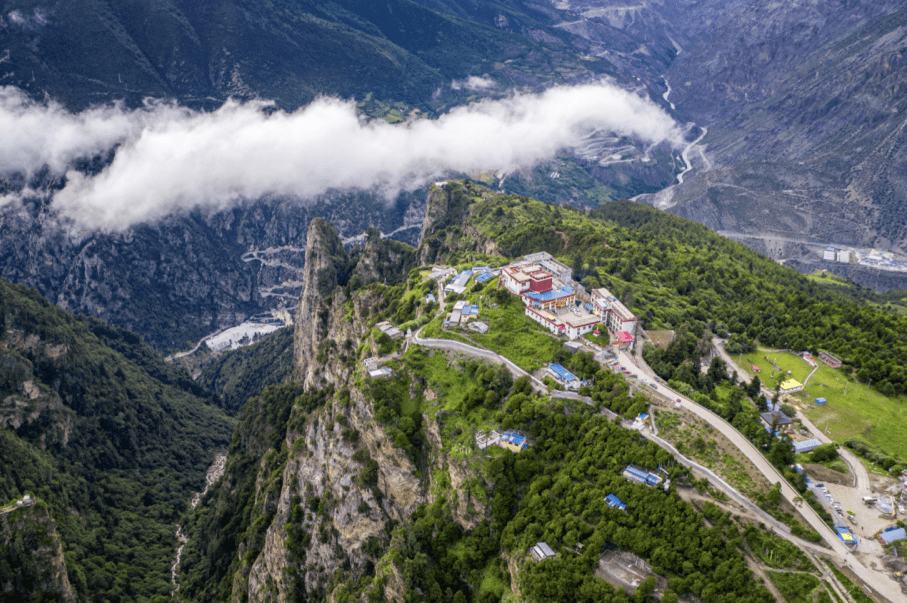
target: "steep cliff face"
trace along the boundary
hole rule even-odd
[[[73,413],[65,406],[57,393],[40,382],[34,373],[34,365],[22,353],[37,354],[50,359],[56,359],[67,352],[67,346],[49,344],[33,334],[29,335],[20,330],[10,329],[0,339],[0,409],[0,426],[12,429],[19,435],[27,438],[43,450],[48,447],[61,448],[67,445],[72,428]]]
[[[359,574],[376,561],[378,555],[386,546],[390,522],[402,522],[426,499],[412,462],[401,449],[393,445],[387,431],[376,422],[371,404],[362,391],[355,388],[350,391],[348,401],[343,394],[335,398],[330,405],[306,419],[298,430],[287,431],[287,443],[293,448],[283,476],[284,487],[281,493],[274,520],[266,535],[264,548],[253,566],[249,578],[248,589],[250,601],[291,601],[294,594],[301,590],[314,595],[327,592],[344,574]]]
[[[410,287],[405,278],[415,259],[415,250],[370,233],[363,249],[345,253],[335,228],[322,220],[313,220],[307,236],[304,286],[295,321],[295,370],[304,395],[289,405],[284,428],[279,421],[267,439],[274,445],[257,463],[254,494],[249,504],[268,520],[265,532],[253,529],[238,550],[245,559],[233,577],[232,600],[293,602],[303,596],[315,601],[330,597],[336,586],[369,574],[390,546],[392,527],[408,520],[422,503],[430,503],[442,492],[452,495],[452,513],[463,529],[472,529],[488,514],[484,502],[472,499],[464,484],[477,478],[462,463],[445,454],[439,421],[427,414],[421,415],[425,444],[419,453],[410,448],[402,432],[385,418],[376,417],[374,395],[362,372],[357,370],[358,360],[381,353],[371,326],[402,304],[398,297]],[[415,377],[404,385],[412,399],[436,400],[438,395]],[[285,411],[258,410],[255,415],[282,416]],[[312,405],[313,396],[320,396],[321,403]]]
[[[464,181],[447,182],[441,186],[434,186],[430,189],[426,204],[426,214],[419,240],[418,258],[421,265],[444,261],[452,251],[464,249],[490,255],[500,255],[496,242],[476,231],[468,224],[466,218],[480,204],[487,190]]]
[[[372,225],[414,243],[425,197],[401,196],[397,204],[388,204],[364,194],[333,195],[306,203],[297,200],[263,201],[228,211],[170,217],[156,224],[137,226],[121,233],[82,233],[72,238],[59,228],[57,218],[48,206],[37,206],[27,211],[10,203],[0,208],[0,277],[35,287],[57,305],[75,312],[83,312],[135,331],[159,350],[188,349],[204,336],[222,328],[238,324],[251,315],[278,308],[293,309],[301,292],[307,226],[315,216],[326,216],[345,236],[358,235]]]
[[[0,514],[0,592],[5,601],[57,601],[70,602],[75,600],[75,595],[71,587],[66,569],[61,541],[57,534],[55,524],[46,505],[40,501],[36,504]]]
[[[321,381],[320,376],[316,377],[317,364],[315,360],[319,343],[326,334],[330,315],[330,302],[325,301],[325,294],[332,292],[341,280],[346,269],[349,258],[345,250],[334,226],[320,219],[315,219],[311,223],[307,234],[303,288],[295,316],[294,347],[295,362],[300,380],[310,387]]]

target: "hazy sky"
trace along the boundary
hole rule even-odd
[[[15,88],[0,88],[0,173],[31,173],[45,166],[68,181],[52,202],[61,214],[81,227],[113,231],[193,208],[223,208],[268,195],[290,196],[305,200],[335,189],[378,189],[388,194],[421,186],[448,173],[524,168],[553,157],[558,150],[575,146],[592,131],[604,130],[653,142],[679,142],[680,134],[673,120],[650,101],[612,86],[601,84],[554,88],[540,94],[520,94],[504,100],[483,101],[458,108],[436,120],[423,119],[396,125],[361,119],[352,102],[324,98],[292,113],[277,111],[265,103],[229,103],[208,114],[157,102],[132,111],[115,104],[72,114],[53,102],[33,103]],[[116,149],[111,165],[95,177],[72,170],[74,160]],[[0,204],[14,200],[8,195]]]

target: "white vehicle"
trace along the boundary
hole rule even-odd
[[[905,510],[904,506],[900,505],[898,507],[898,513],[902,515],[903,515],[907,514],[906,512],[905,514]]]
[[[865,496],[867,497],[862,497],[862,501],[864,504],[871,505],[878,501],[876,497],[869,496]]]

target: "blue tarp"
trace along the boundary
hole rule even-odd
[[[818,405],[824,405],[828,402],[827,401],[824,397],[820,398],[816,398],[814,402]]]
[[[502,441],[507,442],[523,449],[527,448],[526,437],[518,434],[505,432],[501,437]]]
[[[839,539],[846,544],[856,544],[857,540],[847,527],[839,527],[837,526],[834,528],[838,535]]]

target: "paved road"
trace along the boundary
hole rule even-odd
[[[748,384],[751,383],[752,377],[744,370],[737,365],[725,349],[724,344],[725,344],[724,340],[713,336],[712,341],[712,347],[716,350],[723,361],[737,373],[738,377],[738,381]]]
[[[850,451],[842,447],[839,451],[841,457],[849,467],[854,478],[854,488],[860,491],[862,496],[871,495],[871,484],[868,472],[862,462]],[[738,374],[738,378],[748,383],[752,380],[750,375],[737,364],[724,348],[724,340],[717,338],[712,338],[712,344],[724,361]],[[824,443],[835,443],[825,434],[806,417],[802,412],[798,411],[797,416],[805,427],[817,438]],[[813,369],[806,381],[814,374],[817,369]]]
[[[755,467],[773,484],[780,484],[781,495],[795,507],[794,499],[799,498],[799,494],[749,440],[735,428],[713,412],[661,384],[654,383],[654,390],[673,400],[679,400],[683,408],[703,419],[720,432],[751,460]],[[848,558],[848,565],[865,583],[891,601],[903,601],[904,597],[899,588],[886,572],[877,572],[868,568],[851,554]],[[813,529],[820,534],[836,554],[840,562],[850,551],[831,528],[827,526],[813,509],[807,505],[797,507],[802,516]],[[638,376],[652,377],[654,373],[643,361],[637,367],[637,361],[624,352],[620,352],[619,357],[622,365]]]
[[[679,400],[683,408],[703,419],[720,432],[750,459],[756,468],[773,484],[779,483],[782,496],[792,505],[796,507],[812,528],[820,534],[834,553],[822,548],[821,554],[832,556],[840,563],[847,557],[849,567],[868,585],[872,585],[874,591],[893,602],[905,599],[899,588],[886,572],[877,572],[866,567],[854,555],[849,555],[850,550],[824,522],[812,508],[807,505],[799,506],[793,501],[801,496],[746,437],[716,414],[664,385],[654,382],[655,373],[644,361],[640,361],[622,350],[618,355],[620,364],[638,377],[649,377],[653,382],[653,390],[671,400]],[[487,359],[496,363],[504,363],[516,377],[529,374],[504,357],[494,352],[452,340],[420,339],[417,332],[413,336],[414,343],[427,347],[452,350]],[[722,485],[721,489],[743,500],[748,508],[758,508],[708,469],[700,466],[703,473],[710,474]],[[548,391],[541,382],[530,375],[534,389]],[[658,445],[670,446],[667,442],[648,434]],[[816,546],[803,541],[803,545],[815,550]],[[772,520],[771,525],[778,524]]]

